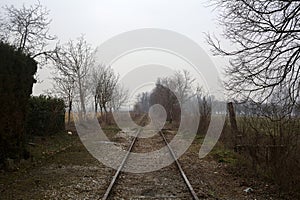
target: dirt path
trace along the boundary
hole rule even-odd
[[[75,138],[72,146],[56,154],[34,167],[16,172],[0,172],[0,199],[101,199],[115,171],[103,165],[93,158],[86,150],[76,136],[71,136]],[[181,164],[196,192],[199,197],[205,199],[283,199],[278,193],[275,187],[257,179],[253,178],[248,179],[239,177],[229,172],[227,164],[218,162],[211,158],[210,156],[202,160],[198,159],[198,153],[200,146],[200,140],[195,140],[193,144],[185,154],[180,159]],[[144,174],[136,175],[136,179],[132,180],[128,189],[136,188],[145,194],[144,196],[150,196],[162,189],[166,189],[165,182],[171,183],[177,181],[171,176],[167,176],[171,166],[165,168],[160,172],[155,172],[146,180]],[[160,148],[161,143],[153,143],[147,147],[143,147],[140,141],[137,147],[141,150],[147,151],[154,148]],[[138,181],[145,181],[153,184],[152,189],[138,188]],[[114,141],[125,143],[129,141],[117,135],[113,139]],[[249,193],[242,191],[250,187],[254,190]],[[167,137],[172,139],[172,132]],[[176,191],[169,191],[175,193],[172,195],[177,196]],[[126,181],[126,176],[120,178]],[[172,188],[176,188],[176,182]],[[117,189],[116,193],[122,191]],[[166,173],[164,177],[162,173]]]

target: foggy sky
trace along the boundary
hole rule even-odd
[[[112,0],[88,0],[84,1],[80,0],[40,0],[41,4],[50,10],[50,17],[52,21],[50,28],[50,33],[56,35],[62,44],[70,39],[74,39],[82,34],[84,34],[88,42],[96,47],[106,40],[118,34],[128,31],[141,28],[159,28],[172,30],[187,36],[196,42],[210,55],[209,48],[205,41],[205,32],[216,33],[220,32],[220,28],[217,28],[216,14],[213,10],[213,7],[208,7],[209,1],[205,0]],[[33,95],[39,95],[45,90],[51,88],[51,76],[49,67],[44,67],[38,70],[38,77],[42,82],[34,85]],[[1,0],[0,5],[1,7],[12,4],[19,8],[25,1],[25,5],[33,4],[37,1],[31,0]],[[212,58],[220,72],[224,64],[224,60],[220,58]]]

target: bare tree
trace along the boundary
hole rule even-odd
[[[100,74],[102,70],[98,70],[100,69],[94,67],[91,72],[90,77],[90,81],[89,85],[90,85],[89,89],[91,94],[92,94],[94,102],[94,107],[95,117],[97,117],[98,110],[98,106],[99,102],[98,100],[97,89],[100,77]]]
[[[86,105],[87,91],[88,85],[87,80],[88,74],[91,68],[94,64],[93,50],[90,44],[88,44],[83,35],[75,41],[71,40],[67,43],[61,46],[60,45],[58,50],[53,58],[55,62],[54,63],[56,68],[62,76],[66,77],[69,80],[74,80],[76,92],[79,94],[80,108],[82,114],[86,115]]]
[[[198,108],[199,108],[200,120],[198,128],[198,133],[202,134],[206,134],[207,131],[209,126],[212,112],[212,97],[207,94],[201,87],[198,87],[196,91],[196,97]]]
[[[122,86],[121,84],[117,84],[114,90],[111,102],[109,104],[110,110],[118,111],[128,100],[129,96],[128,95],[129,91]]]
[[[61,76],[57,77],[53,77],[54,82],[52,95],[53,95],[53,93],[64,99],[65,103],[68,108],[68,125],[70,124],[70,120],[73,102],[73,101],[75,97],[75,80],[71,78],[73,77],[64,76]]]
[[[102,117],[103,115],[103,110],[107,115],[108,111],[117,110],[125,103],[128,97],[127,96],[128,91],[127,91],[122,87],[118,84],[119,78],[110,66],[106,66],[102,64],[102,65],[95,66],[93,70],[92,69],[91,78],[92,82],[90,85],[90,89],[92,93],[94,99],[95,111],[95,115],[97,115],[98,110],[98,106],[99,104],[101,115]]]
[[[230,65],[226,71],[228,78],[227,88],[235,94],[242,95],[246,98],[251,98],[261,102],[269,98],[273,92],[287,90],[285,98],[289,98],[291,103],[295,102],[299,96],[300,82],[299,74],[300,72],[299,62],[300,54],[300,39],[299,35],[300,31],[300,2],[296,0],[263,0],[259,1],[245,0],[236,1],[230,0],[214,0],[214,4],[220,11],[220,24],[224,27],[223,36],[234,44],[234,50],[225,50],[220,44],[219,40],[208,34],[208,40],[216,54],[230,57]]]
[[[45,8],[39,2],[34,5],[27,7],[24,4],[21,8],[17,8],[12,5],[10,6],[6,6],[3,8],[4,16],[1,16],[0,29],[0,39],[4,41],[15,45],[19,49],[26,53],[30,54],[32,58],[52,52],[53,51],[44,51],[49,42],[55,40],[57,36],[53,36],[49,34],[49,28],[51,21],[48,17],[50,11]]]
[[[135,111],[139,113],[142,112],[147,112],[149,111],[150,103],[150,94],[147,92],[143,92],[137,95],[137,101],[135,107]]]
[[[183,70],[182,72],[178,71],[175,74],[173,78],[173,80],[175,83],[177,90],[177,92],[176,92],[179,97],[179,101],[182,103],[186,102],[187,101],[192,97],[193,97],[193,91],[192,91],[195,80],[187,70]]]
[[[104,65],[95,66],[91,73],[91,78],[90,89],[94,99],[95,116],[97,114],[98,110],[98,103],[100,107],[101,114],[103,114],[103,110],[106,111],[108,107],[110,111],[115,110],[119,110],[122,105],[127,101],[128,97],[128,90],[125,89],[122,85],[118,84],[119,78],[114,72],[111,67],[108,67]]]
[[[191,94],[193,93],[192,90],[193,84],[195,80],[187,70],[184,70],[180,71],[176,71],[173,76],[160,79],[160,84],[161,84],[173,91],[176,96],[177,96],[179,103],[183,104],[185,102],[190,99],[193,95]]]
[[[151,92],[149,101],[150,101],[149,105],[151,106],[155,104],[159,104],[163,106],[165,108],[167,115],[167,120],[171,123],[179,117],[180,113],[180,106],[178,99],[174,93],[169,87],[165,86],[166,83],[168,83],[170,87],[170,82],[167,82],[167,78],[163,79],[158,79],[156,86],[152,92]]]
[[[106,114],[109,111],[107,110],[108,104],[111,100],[112,102],[113,94],[113,93],[117,85],[119,77],[115,75],[114,71],[110,68],[112,67],[104,67],[103,70],[103,72],[100,77],[97,87],[97,93],[100,107],[101,113],[103,108]]]
[[[193,79],[189,72],[185,70],[175,72],[173,76],[169,77],[159,78],[157,81],[156,86],[152,92],[149,99],[150,105],[157,104],[161,104],[165,109],[167,113],[167,119],[171,124],[175,120],[179,120],[180,114],[180,105],[186,102],[194,96],[192,90],[195,79]]]

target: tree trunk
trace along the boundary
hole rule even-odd
[[[85,119],[86,115],[86,111],[85,107],[84,96],[82,88],[82,82],[80,77],[78,81],[79,87],[79,94],[80,92],[79,96],[80,94],[81,109],[82,109],[80,113],[81,117],[82,120],[82,112],[84,116]]]
[[[97,95],[94,96],[95,112],[95,117],[97,118],[98,102],[97,101]]]
[[[107,123],[107,110],[105,105],[104,104],[103,108],[105,112],[105,123]]]
[[[173,120],[173,103],[170,108],[170,124],[172,124]]]
[[[72,109],[72,100],[69,100],[69,104],[68,108],[69,106],[68,111],[68,125],[70,125],[70,117]]]
[[[100,107],[101,119],[103,119],[103,109],[101,104],[99,104]]]

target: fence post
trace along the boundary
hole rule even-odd
[[[231,127],[231,131],[233,135],[236,139],[234,142],[235,144],[233,145],[235,145],[234,149],[237,153],[238,152],[240,151],[241,141],[241,135],[239,133],[236,120],[236,116],[235,111],[233,105],[232,101],[231,103],[230,101],[227,105],[227,109],[228,109],[230,125]]]

